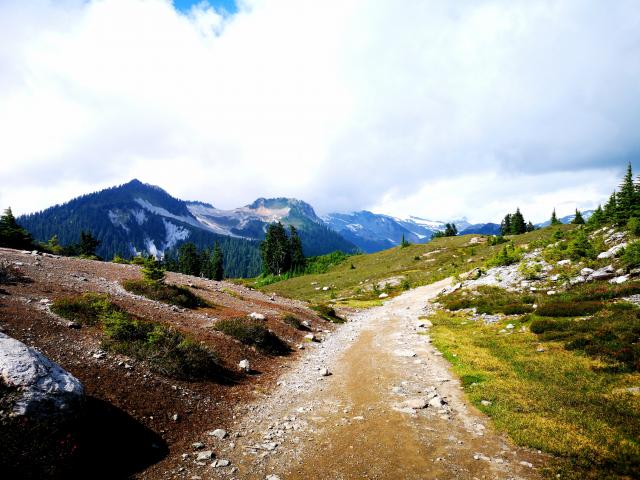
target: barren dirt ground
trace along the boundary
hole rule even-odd
[[[239,416],[220,458],[228,459],[238,468],[233,477],[262,479],[272,474],[285,479],[408,479],[538,478],[538,468],[546,462],[543,455],[516,447],[506,438],[493,431],[486,417],[465,401],[460,384],[451,374],[446,361],[429,343],[428,329],[421,327],[419,318],[427,313],[429,300],[448,284],[447,280],[412,290],[376,308],[357,314],[322,344],[315,344],[295,368],[282,376],[274,393],[249,406],[243,416]],[[212,474],[229,479],[229,473],[214,467]],[[327,368],[332,375],[322,376],[321,368]],[[425,408],[418,408],[432,400]]]

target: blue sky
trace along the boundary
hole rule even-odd
[[[236,0],[205,0],[205,4],[206,3],[217,9],[222,8],[230,13],[234,13],[238,10],[235,1]],[[204,0],[174,0],[173,3],[177,9],[186,12],[195,4],[201,3]]]
[[[559,216],[597,207],[619,183],[629,158],[640,173],[640,11],[637,0],[600,1],[596,0],[412,0],[398,5],[398,0],[235,0],[208,0],[201,9],[195,0],[161,0],[126,0],[43,1],[0,0],[0,208],[11,206],[16,214],[39,210],[79,195],[137,178],[162,187],[176,197],[198,199],[226,209],[248,204],[258,197],[295,197],[308,201],[321,213],[366,209],[381,213],[447,220],[464,216],[474,223],[499,220],[519,207],[528,220],[545,221],[554,207]],[[221,16],[222,8],[239,13]]]

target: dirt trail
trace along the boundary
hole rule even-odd
[[[219,458],[229,458],[237,468],[236,478],[263,478],[272,473],[283,479],[385,479],[538,478],[537,468],[545,462],[541,455],[515,447],[508,439],[493,432],[487,418],[466,402],[459,384],[449,371],[447,363],[430,344],[427,329],[418,326],[420,317],[428,311],[427,301],[437,295],[449,282],[444,281],[409,291],[377,308],[358,314],[321,344],[314,344],[299,365],[283,376],[276,392],[250,407],[237,423],[233,441]],[[435,400],[425,408],[414,408],[413,402],[428,401]],[[319,371],[326,366],[333,375],[322,377]]]

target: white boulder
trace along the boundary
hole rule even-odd
[[[11,389],[16,389],[16,395],[12,402],[11,414],[17,416],[28,415],[33,417],[72,413],[84,401],[84,391],[80,381],[57,364],[53,362],[40,353],[19,341],[0,332],[0,376],[4,384]]]

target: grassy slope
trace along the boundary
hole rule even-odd
[[[493,419],[498,429],[507,432],[517,443],[554,454],[559,460],[548,473],[551,477],[560,472],[562,478],[633,478],[640,473],[640,396],[627,392],[627,388],[640,386],[640,373],[632,371],[613,371],[602,359],[579,350],[568,350],[562,341],[545,340],[528,329],[530,316],[511,316],[494,325],[469,321],[465,312],[439,312],[433,319],[434,326],[431,332],[434,344],[442,351],[460,377],[470,400]],[[399,275],[405,276],[413,287],[483,266],[503,245],[490,247],[485,244],[468,245],[474,234],[461,237],[438,239],[430,243],[352,257],[323,274],[302,276],[266,286],[264,290],[313,302],[336,302],[356,306],[371,306],[378,302],[376,293],[363,291],[365,286]],[[547,228],[512,238],[516,246],[548,238],[558,229]],[[509,322],[515,325],[514,333],[507,335],[499,333]],[[594,267],[602,266],[610,260],[584,262]],[[523,301],[512,294],[504,302]],[[330,291],[314,290],[319,286],[332,286]],[[494,291],[485,300],[496,303]],[[574,226],[560,226],[560,230],[569,232]],[[576,270],[581,267],[576,264],[564,269]],[[547,296],[536,295],[543,304]],[[544,352],[537,351],[542,344]],[[482,400],[492,402],[483,405]]]
[[[270,292],[315,303],[328,302],[335,299],[352,306],[369,306],[375,303],[376,295],[366,291],[366,287],[385,279],[401,275],[407,279],[412,287],[423,285],[482,266],[486,260],[502,249],[504,245],[490,247],[485,243],[469,245],[470,239],[482,235],[467,235],[458,237],[438,238],[426,244],[416,244],[403,248],[397,247],[372,254],[353,256],[323,274],[305,275],[262,287],[264,291]],[[526,244],[541,238],[548,238],[554,230],[548,228],[513,237],[514,243],[518,245]],[[332,286],[330,291],[315,290],[315,287]],[[561,229],[571,229],[573,226],[562,226]]]

